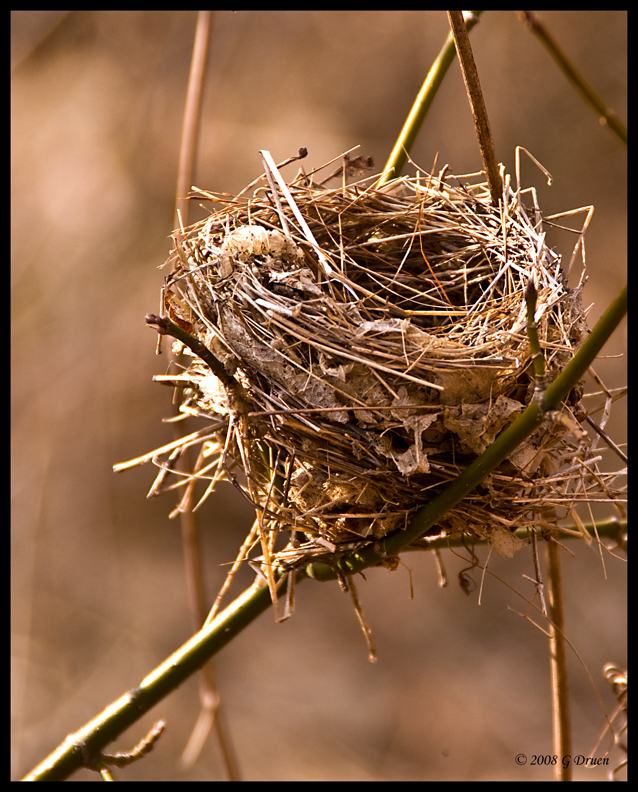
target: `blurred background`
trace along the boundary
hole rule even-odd
[[[111,466],[171,441],[171,390],[150,380],[166,369],[167,357],[155,357],[155,333],[144,326],[145,313],[157,310],[173,219],[178,152],[196,17],[195,11],[13,11],[12,16],[12,207],[11,220],[12,398],[12,778],[25,774],[60,742],[142,678],[191,635],[179,524],[166,516],[176,504],[172,495],[144,498],[156,472],[149,465],[115,475]],[[458,585],[458,572],[469,563],[444,552],[450,586],[440,590],[433,557],[411,553],[405,569],[369,571],[357,586],[380,660],[372,665],[349,598],[334,584],[306,583],[298,589],[296,615],[281,625],[267,612],[214,659],[229,727],[244,780],[539,780],[551,778],[551,768],[530,766],[532,754],[552,754],[547,638],[520,615],[533,591],[521,575],[533,575],[531,556],[525,549],[509,560],[492,556],[479,606],[480,569],[470,573],[478,587],[468,598]],[[308,147],[307,170],[357,145],[381,169],[448,28],[445,12],[250,12],[215,12],[195,184],[206,189],[236,193],[261,172],[257,150],[269,148],[276,162]],[[499,158],[513,174],[515,145],[523,145],[553,174],[552,188],[530,161],[523,160],[523,181],[537,187],[544,214],[595,204],[596,210],[587,238],[589,322],[592,326],[626,279],[626,150],[580,99],[514,12],[485,12],[471,37]],[[583,663],[570,654],[574,754],[592,755],[606,721],[588,673],[592,675],[608,714],[616,704],[600,673],[604,662],[625,663],[625,562],[573,541],[564,557],[567,634]],[[541,14],[554,35],[608,104],[626,120],[627,78],[626,11],[554,11]],[[115,743],[112,750],[129,750],[161,716],[169,724],[152,755],[116,774],[122,780],[223,780],[217,752],[208,743],[195,768],[182,773],[177,762],[199,711],[198,684],[194,677]],[[411,156],[424,170],[449,163],[453,174],[479,170],[481,165],[460,71],[453,63]],[[224,484],[199,514],[212,598],[250,523],[251,510],[230,486]],[[626,383],[624,328],[616,332],[594,367],[610,388]],[[618,403],[607,429],[620,443],[624,441],[624,407]],[[576,772],[576,778],[604,779],[600,770]],[[556,243],[568,255],[575,240],[567,235]],[[519,752],[530,757],[524,768],[513,762]],[[73,779],[100,780],[84,769]]]

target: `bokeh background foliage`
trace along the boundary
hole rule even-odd
[[[168,253],[183,106],[195,20],[195,12],[13,12],[11,286],[12,330],[12,658],[13,778],[22,775],[68,734],[131,686],[190,635],[178,526],[166,518],[171,501],[143,499],[154,473],[147,467],[114,476],[111,465],[169,441],[170,391],[150,381],[167,363],[153,354],[155,341],[142,319],[156,309],[162,275],[156,270]],[[414,601],[406,571],[370,570],[358,588],[380,659],[371,666],[349,601],[334,584],[301,586],[295,618],[279,626],[265,615],[215,660],[245,779],[495,780],[551,778],[551,768],[515,767],[515,754],[552,753],[547,650],[543,636],[507,609],[523,602],[495,579],[488,579],[481,608],[459,588],[456,575],[467,564],[446,553],[450,587],[440,590],[432,557],[414,553],[404,560],[412,570]],[[381,168],[422,80],[449,29],[443,12],[217,12],[214,21],[196,185],[235,193],[259,173],[258,148],[281,160],[306,145],[314,166],[357,144]],[[616,139],[594,117],[512,12],[489,12],[471,34],[499,159],[513,172],[514,146],[526,146],[555,177],[551,189],[531,165],[523,164],[525,182],[536,185],[545,214],[593,203],[597,209],[586,241],[590,280],[584,295],[593,325],[626,277],[626,154]],[[596,555],[579,542],[565,565],[568,633],[598,680],[608,710],[613,701],[599,675],[603,663],[625,661],[624,564],[607,559],[607,581]],[[621,118],[626,118],[626,13],[620,11],[545,12],[542,19]],[[436,154],[458,174],[479,169],[480,162],[460,72],[454,64],[411,155],[426,170]],[[169,725],[154,754],[118,774],[131,780],[180,778],[175,765],[198,710],[197,682],[193,679],[112,748],[126,751],[160,715]],[[201,513],[211,594],[215,592],[251,515],[249,506],[223,486]],[[584,671],[571,657],[575,752],[588,755],[605,723]],[[595,367],[610,388],[625,383],[624,333],[616,332]],[[520,574],[532,574],[530,557],[523,552],[510,561],[493,557],[489,568],[518,590],[531,595]],[[212,750],[185,777],[191,780],[222,777]],[[607,428],[622,441],[624,416],[620,405]],[[566,253],[571,240],[557,237],[556,244]]]

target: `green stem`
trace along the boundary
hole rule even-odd
[[[539,39],[557,63],[560,69],[585,100],[595,111],[603,122],[613,131],[622,142],[627,146],[627,130],[613,110],[607,106],[567,57],[561,48],[537,15],[531,11],[520,11],[519,15],[523,22]]]
[[[198,632],[142,681],[139,686],[126,693],[78,731],[67,737],[63,743],[23,779],[34,781],[61,781],[86,764],[84,756],[95,757],[106,745],[114,740],[171,692],[272,605],[268,586],[260,580],[244,592],[203,629]],[[600,537],[618,540],[626,530],[626,522],[610,520],[595,526]],[[422,540],[422,548],[430,549],[460,546],[462,541],[457,537],[427,537]],[[284,596],[287,586],[285,579],[278,590],[279,596]],[[475,539],[473,545],[487,544],[486,540]],[[517,533],[523,540],[526,536],[527,528]],[[277,569],[275,576],[279,581],[284,573]],[[305,575],[299,574],[297,582],[305,579]],[[407,549],[420,549],[414,546]]]
[[[404,552],[421,552],[425,550],[444,549],[455,547],[464,547],[471,543],[472,547],[490,544],[487,538],[472,537],[469,543],[465,535],[458,534],[453,536],[442,535],[421,537],[406,548]],[[590,524],[583,523],[583,527],[591,536],[595,535],[601,539],[610,539],[616,542],[617,546],[621,547],[626,550],[624,539],[627,529],[627,519],[610,518],[603,521]],[[521,528],[513,532],[516,537],[524,541],[529,540],[529,528]],[[579,529],[574,524],[564,527],[573,532],[574,539]],[[559,531],[561,541],[571,538],[569,534],[564,534]]]
[[[64,742],[23,780],[56,781],[65,779],[73,772],[86,764],[86,758],[93,759],[109,743],[115,739],[199,668],[272,604],[267,584],[256,583],[248,589],[208,625],[194,636],[142,681],[139,686],[126,693],[78,731],[66,738]],[[285,580],[281,592],[285,591]]]

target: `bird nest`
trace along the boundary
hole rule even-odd
[[[412,515],[442,490],[517,418],[532,398],[535,384],[526,324],[525,288],[532,277],[538,293],[536,320],[549,382],[564,368],[587,333],[580,295],[581,287],[567,288],[559,256],[548,247],[534,191],[515,190],[503,173],[503,201],[495,207],[480,174],[458,177],[445,174],[394,179],[377,188],[373,179],[328,190],[301,172],[287,185],[275,167],[250,197],[198,192],[196,196],[222,205],[206,219],[176,234],[165,290],[165,308],[171,323],[196,342],[178,348],[193,357],[181,373],[157,377],[183,388],[182,414],[208,418],[206,427],[156,452],[154,460],[162,469],[153,491],[167,489],[166,473],[175,471],[174,458],[190,445],[200,445],[198,463],[173,486],[205,481],[204,499],[222,477],[239,487],[256,507],[260,532],[271,561],[294,567],[313,557],[370,542],[406,526]],[[468,532],[490,539],[500,552],[510,556],[520,543],[512,532],[523,526],[552,525],[597,484],[591,470],[573,461],[585,452],[571,429],[585,416],[576,387],[563,407],[568,420],[543,424],[490,476],[441,520],[436,532]],[[277,549],[273,539],[281,529],[291,533],[288,547]],[[581,228],[575,248],[583,247]]]

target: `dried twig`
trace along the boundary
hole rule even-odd
[[[502,185],[495,153],[487,112],[473,55],[468,33],[462,11],[447,11],[448,17],[454,38],[474,122],[482,158],[493,204],[497,207],[502,193]]]
[[[553,736],[554,753],[559,757],[571,756],[571,725],[567,676],[567,668],[566,645],[564,631],[562,580],[560,562],[560,546],[551,538],[547,543],[547,553],[549,569],[548,582],[550,645],[550,663],[552,686]],[[558,761],[555,766],[555,780],[571,781],[571,764]]]

